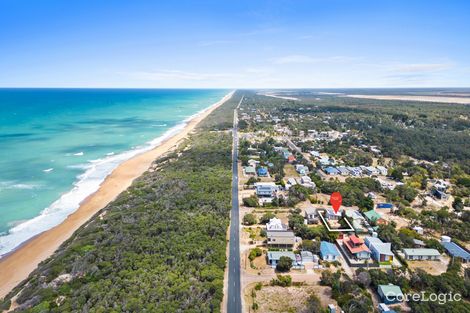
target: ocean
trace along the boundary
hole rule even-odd
[[[155,147],[164,139],[184,127],[186,120],[219,100],[230,91],[226,90],[129,89],[128,89],[0,89],[0,256],[9,252],[26,240],[58,224],[78,208],[80,202],[98,189],[101,183],[119,164],[137,154]]]

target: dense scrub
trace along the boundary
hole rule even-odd
[[[233,108],[240,98],[235,97],[213,113],[178,151],[156,161],[157,171],[146,173],[86,225],[77,231],[54,255],[44,262],[19,286],[6,297],[6,301],[19,292],[17,301],[20,305],[18,311],[35,312],[219,312],[221,303],[226,255],[226,232],[229,221],[231,180],[231,152],[232,136],[226,132],[214,132],[209,130],[226,128],[233,117]]]

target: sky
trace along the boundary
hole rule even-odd
[[[301,0],[177,1],[106,0],[102,1],[0,0],[0,87],[82,87],[143,88],[325,88],[400,87],[470,87],[470,1],[375,1]]]

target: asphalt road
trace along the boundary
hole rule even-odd
[[[227,313],[242,313],[240,273],[240,253],[239,232],[240,228],[239,213],[238,179],[238,119],[237,110],[243,100],[243,96],[234,112],[233,139],[232,170],[232,201],[231,218],[229,243],[228,282],[227,309]]]

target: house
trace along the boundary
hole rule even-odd
[[[256,172],[254,167],[250,166],[246,166],[245,165],[244,170],[245,175],[252,175],[252,176],[256,175]]]
[[[302,185],[303,186],[311,189],[315,189],[316,188],[316,184],[313,182],[312,181],[310,177],[306,176],[302,176],[300,179],[300,181]]]
[[[356,167],[346,167],[350,174],[350,175],[355,176],[360,176],[362,174],[362,170],[360,168]]]
[[[372,254],[371,255],[373,259],[380,263],[390,263],[393,261],[394,255],[392,251],[391,250],[391,243],[384,243],[379,239],[380,238],[367,236],[366,238],[365,236],[365,243],[367,247],[368,247]]]
[[[378,169],[372,166],[369,166],[364,168],[364,173],[367,175],[371,176],[375,175],[379,175],[379,173],[380,173]]]
[[[466,262],[470,261],[470,253],[466,250],[455,243],[450,241],[449,242],[441,241],[441,243],[447,251],[449,255],[450,255],[454,258],[457,258],[461,260],[466,263]]]
[[[288,178],[287,183],[293,185],[297,185],[298,183],[296,179],[291,177],[292,178]]]
[[[425,247],[425,243],[421,240],[415,239],[413,239],[413,243],[415,248],[421,248]]]
[[[370,146],[370,151],[376,154],[381,154],[381,150],[376,147],[378,146]]]
[[[319,161],[321,167],[323,167],[328,166],[333,164],[335,162],[333,162],[327,157],[325,158],[321,158]]]
[[[307,207],[305,210],[304,217],[308,224],[314,224],[318,223],[318,214],[316,209],[312,207]]]
[[[379,174],[383,176],[387,176],[388,175],[388,171],[386,167],[382,166],[377,166],[376,169],[378,170]]]
[[[433,188],[431,192],[432,196],[433,196],[438,199],[442,200],[446,200],[448,199],[448,195],[444,192],[437,189]]]
[[[322,259],[322,260],[329,261],[335,261],[339,260],[339,253],[337,249],[334,244],[325,241],[321,241],[320,248],[320,255]]]
[[[262,177],[266,177],[268,176],[268,172],[267,168],[263,167],[259,167],[257,171],[258,176]]]
[[[365,219],[359,211],[353,211],[349,210],[345,212],[346,217],[348,217],[351,221],[352,219],[352,225],[356,233],[364,233],[368,231],[363,227],[365,220]]]
[[[342,166],[338,166],[340,167],[337,167],[338,172],[339,170],[340,175],[345,176],[346,176],[350,175],[350,171],[346,168],[348,167]]]
[[[297,164],[296,166],[295,164],[295,168],[298,174],[299,173],[300,175],[304,175],[308,173],[309,172],[308,167],[305,166],[301,164]]]
[[[433,187],[439,191],[444,192],[446,192],[450,185],[449,183],[443,180],[438,180],[434,183]]]
[[[326,218],[329,220],[338,220],[342,218],[342,214],[343,210],[341,209],[336,212],[331,208],[327,208],[329,209],[326,209]]]
[[[304,184],[311,184],[312,182],[311,178],[308,176],[302,176],[301,179],[301,183]]]
[[[346,247],[349,254],[352,257],[359,260],[366,260],[370,258],[371,256],[371,252],[367,246],[365,244],[363,239],[358,237],[355,235],[351,235],[351,236],[343,238],[343,245]]]
[[[292,163],[296,161],[296,160],[295,156],[291,154],[292,155],[289,155],[287,159],[288,163]]]
[[[270,220],[266,225],[266,230],[269,231],[286,231],[288,230],[288,226],[285,224],[283,224],[281,220],[275,217],[271,219]]]
[[[325,168],[324,171],[327,175],[338,175],[339,173],[339,171],[334,167],[328,166],[330,167]]]
[[[267,245],[270,247],[274,247],[292,249],[296,241],[295,234],[291,231],[272,231],[268,230],[267,233]]]
[[[378,203],[376,207],[378,209],[391,209],[389,210],[393,209],[393,204],[391,203]]]
[[[440,254],[438,250],[434,249],[419,248],[417,249],[403,249],[403,251],[407,260],[437,260],[440,258]]]
[[[401,302],[404,298],[404,296],[399,286],[391,284],[387,285],[379,285],[377,291],[379,296],[383,303],[388,304],[392,304]]]
[[[415,226],[411,229],[417,232],[415,233],[421,234],[421,236],[424,232],[423,228],[419,226]]]
[[[363,213],[366,219],[370,224],[383,225],[387,224],[387,221],[384,219],[382,217],[379,213],[374,210],[371,210],[364,213]]]
[[[260,161],[252,159],[248,160],[247,164],[252,167],[255,168],[256,168],[256,167],[260,162]]]
[[[255,183],[256,192],[257,196],[262,197],[274,197],[276,194],[279,188],[274,182],[257,182],[259,183]]]
[[[314,262],[314,260],[313,253],[309,251],[301,251],[300,254],[302,262],[303,263],[310,262]]]
[[[315,157],[316,158],[320,158],[320,152],[312,150],[312,151],[309,152],[311,156]]]
[[[289,251],[268,251],[267,254],[268,264],[272,266],[272,268],[275,268],[281,257],[287,257],[291,259],[292,261],[292,265],[297,264],[297,260],[296,256],[293,252]]]

